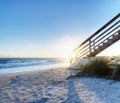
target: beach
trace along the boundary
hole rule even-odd
[[[0,76],[0,103],[119,103],[120,99],[120,82],[118,81],[109,80],[92,77],[86,78],[88,77],[73,77],[69,78],[70,76],[74,76],[78,71],[71,69],[70,69],[67,67],[61,67],[59,68],[53,68],[46,70],[33,71],[20,73],[14,74],[9,74]]]

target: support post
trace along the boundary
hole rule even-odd
[[[89,41],[89,55],[91,55],[91,38]]]

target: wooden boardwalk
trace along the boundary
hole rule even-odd
[[[120,13],[117,15],[102,27],[87,39],[75,48],[74,51],[76,55],[75,58],[71,58],[71,62],[76,61],[78,61],[83,58],[89,57],[93,57],[95,56],[110,46],[114,43],[118,41],[119,39],[120,41]]]

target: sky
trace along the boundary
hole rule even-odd
[[[86,39],[101,27],[107,22],[120,12],[120,0],[0,0],[0,53],[0,57],[66,57],[70,55],[70,53],[74,48],[76,46],[80,43]],[[120,55],[120,42],[117,42],[112,46],[108,49],[103,52],[103,55],[111,55],[115,54]],[[113,51],[112,53],[107,51]]]

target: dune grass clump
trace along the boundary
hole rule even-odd
[[[86,58],[86,59],[79,62],[78,61],[77,70],[79,70],[79,72],[75,75],[73,76],[76,77],[92,77],[92,76],[105,78],[105,79],[120,80],[120,64],[117,62],[120,62],[120,61],[119,59],[116,63],[116,60],[113,59],[113,61],[111,58],[101,57],[97,57],[93,58]],[[85,63],[83,62],[88,61]]]
[[[111,78],[111,79],[116,80],[120,80],[120,64],[116,64],[114,70],[113,68],[113,72]]]
[[[95,76],[99,77],[111,75],[111,69],[109,65],[110,62],[112,62],[108,59],[104,58],[93,58],[95,59],[91,59],[89,63],[83,66],[81,72],[82,73],[86,76]]]

